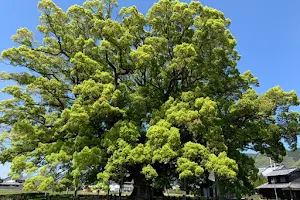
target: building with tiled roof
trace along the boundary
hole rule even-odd
[[[264,198],[273,199],[300,199],[300,172],[299,168],[283,168],[281,169],[277,169],[270,172],[266,174],[266,176],[268,180],[268,182],[256,188],[259,194],[261,194]]]

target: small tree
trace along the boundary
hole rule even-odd
[[[1,73],[2,79],[15,81],[16,85],[4,88],[2,92],[13,97],[0,103],[0,122],[5,131],[0,141],[9,141],[11,145],[1,145],[0,159],[2,163],[12,162],[12,174],[31,173],[34,177],[26,180],[24,188],[30,190],[43,189],[72,182],[77,189],[80,180],[87,184],[97,181],[104,183],[115,178],[122,166],[134,181],[137,187],[146,188],[148,194],[162,194],[162,190],[170,187],[175,180],[198,180],[210,173],[216,174],[221,185],[241,193],[252,192],[256,173],[253,160],[243,155],[242,151],[250,149],[272,156],[277,161],[286,153],[282,141],[286,141],[292,148],[296,147],[299,128],[299,114],[290,110],[290,106],[297,106],[299,101],[295,91],[285,92],[278,85],[260,96],[252,87],[258,86],[258,80],[248,71],[241,74],[236,66],[240,58],[236,49],[237,42],[229,31],[230,21],[218,10],[202,6],[200,2],[185,3],[180,1],[162,0],[154,4],[145,17],[135,6],[121,9],[117,22],[111,18],[112,10],[118,4],[114,1],[87,0],[82,6],[76,5],[72,6],[65,12],[50,0],[41,0],[38,5],[41,15],[38,30],[44,37],[41,41],[36,40],[33,33],[25,28],[20,28],[12,38],[18,45],[2,52],[2,60],[13,66],[21,67],[18,73]],[[187,182],[188,189],[194,182]],[[136,189],[131,195],[138,195]]]
[[[257,177],[257,179],[254,184],[255,188],[256,187],[260,186],[268,182],[268,179],[266,178],[261,174],[260,173]]]

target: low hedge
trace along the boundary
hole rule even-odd
[[[43,199],[43,198],[46,199],[45,197],[45,193],[23,193],[19,194],[14,194],[0,195],[0,200],[28,200]]]

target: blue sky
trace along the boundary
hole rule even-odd
[[[238,65],[241,72],[251,70],[259,79],[261,86],[256,90],[260,93],[264,92],[274,86],[279,85],[286,90],[294,90],[300,95],[300,79],[298,79],[300,72],[300,22],[299,24],[300,14],[299,10],[300,4],[299,0],[280,1],[268,0],[202,0],[201,4],[216,8],[224,12],[226,16],[232,20],[231,30],[238,42],[237,48],[242,58]],[[37,10],[37,6],[38,0],[23,1],[21,0],[7,0],[1,2],[0,11],[1,26],[0,37],[0,51],[16,45],[11,42],[10,38],[16,31],[19,27],[26,27],[34,31],[38,23],[39,14]],[[120,7],[127,6],[136,5],[142,13],[146,13],[147,11],[156,0],[119,0]],[[54,0],[57,4],[65,10],[72,4],[82,4],[85,0],[74,0],[70,1],[58,0]],[[16,71],[17,69],[0,63],[0,71]],[[4,167],[0,166],[0,177],[5,177],[9,169],[8,164]],[[8,83],[0,82],[0,90]],[[0,93],[0,100],[7,98]]]

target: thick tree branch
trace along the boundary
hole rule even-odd
[[[118,76],[117,69],[109,60],[107,50],[105,53],[105,57],[108,65],[112,68],[114,75],[114,77],[115,89],[119,88],[118,87]]]
[[[54,27],[53,26],[52,21],[51,23],[51,18],[49,14],[44,14],[47,16],[48,22],[49,25],[52,30],[52,32],[55,36],[57,39],[59,46],[60,52],[64,55],[69,59],[70,59],[70,56],[63,50],[62,45],[61,37],[59,36],[58,35]]]

